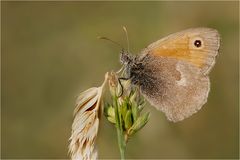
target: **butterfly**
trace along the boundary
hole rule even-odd
[[[217,30],[210,28],[193,28],[172,34],[151,44],[141,51],[140,55],[132,55],[125,51],[121,53],[120,60],[124,67],[125,71],[125,79],[130,79],[132,85],[138,86],[142,95],[149,101],[152,106],[165,113],[165,114],[169,121],[177,122],[189,117],[200,109],[206,103],[210,89],[210,81],[208,75],[215,64],[215,60],[220,46],[220,36]]]

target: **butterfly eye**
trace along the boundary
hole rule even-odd
[[[201,40],[195,40],[194,42],[194,46],[198,48],[201,47],[202,43],[201,44]]]

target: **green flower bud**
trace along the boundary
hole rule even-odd
[[[139,117],[138,118],[136,121],[128,131],[128,135],[132,136],[132,135],[138,131],[143,127],[144,127],[147,122],[148,122],[149,118],[149,113],[145,113],[145,114]]]
[[[131,117],[132,113],[130,110],[128,110],[124,118],[125,129],[129,129],[132,125],[132,115]]]

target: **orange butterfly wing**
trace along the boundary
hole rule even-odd
[[[200,68],[204,74],[208,74],[210,70],[213,66],[215,63],[215,58],[218,53],[219,48],[220,44],[220,38],[219,34],[215,29],[207,28],[194,28],[192,29],[188,29],[168,36],[153,43],[146,48],[143,52],[143,53],[147,53],[156,56],[170,57],[173,58],[180,60],[186,61]]]

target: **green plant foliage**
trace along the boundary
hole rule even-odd
[[[149,112],[145,113],[140,113],[143,111],[144,105],[145,104],[143,99],[139,93],[138,89],[137,88],[129,87],[128,83],[124,83],[122,89],[123,95],[119,96],[117,95],[120,87],[119,88],[120,84],[115,80],[117,79],[116,75],[112,75],[112,80],[110,77],[110,85],[111,101],[110,103],[105,105],[105,115],[109,122],[114,124],[117,130],[118,137],[118,141],[121,155],[121,159],[125,159],[125,151],[126,145],[130,137],[133,137],[133,135],[142,129],[146,124],[149,120],[150,115]]]

